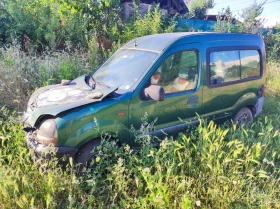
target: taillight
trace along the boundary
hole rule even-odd
[[[258,94],[257,92],[258,97],[262,97],[266,94],[264,92],[265,90],[265,86],[261,86],[258,90]]]

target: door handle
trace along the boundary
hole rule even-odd
[[[192,97],[188,98],[187,102],[188,106],[188,108],[197,108],[198,106],[198,96],[196,95],[194,96],[190,96]]]
[[[188,104],[193,103],[197,103],[198,101],[198,96],[196,95],[194,96],[190,96],[192,97],[188,98],[187,102]]]

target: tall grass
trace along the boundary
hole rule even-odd
[[[280,79],[279,81],[280,75],[280,63],[274,62],[270,62],[268,65],[267,82],[266,89],[269,94],[270,97],[280,97]]]
[[[83,177],[77,177],[71,163],[66,171],[59,168],[55,161],[47,163],[52,169],[44,170],[39,164],[46,166],[44,162],[31,162],[31,156],[24,143],[24,133],[20,125],[14,122],[14,116],[2,111],[6,119],[0,122],[0,171],[1,175],[0,200],[0,207],[5,208],[117,208],[237,208],[280,208],[279,166],[280,152],[280,142],[279,129],[275,129],[272,122],[267,119],[258,119],[250,129],[218,126],[211,122],[207,124],[202,121],[198,128],[179,135],[176,141],[165,139],[158,149],[154,148],[148,137],[142,145],[142,149],[134,151],[128,146],[119,147],[113,142],[104,139],[98,150],[99,155],[96,161],[96,168],[92,170],[88,169]]]
[[[21,110],[25,109],[25,106],[32,92],[37,88],[50,84],[59,83],[63,79],[72,79],[80,75],[91,73],[97,65],[92,61],[94,56],[90,52],[76,51],[47,52],[40,55],[36,54],[22,52],[19,46],[17,43],[0,49],[0,106],[5,105],[12,109]]]

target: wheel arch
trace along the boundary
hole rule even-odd
[[[252,113],[253,117],[255,115],[256,111],[256,110],[255,106],[251,105],[247,105],[246,107],[250,109]],[[241,107],[241,109],[242,109],[242,108]]]

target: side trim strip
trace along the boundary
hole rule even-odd
[[[194,120],[194,121],[182,123],[174,126],[171,126],[164,128],[158,130],[152,131],[146,134],[141,134],[137,136],[139,137],[152,136],[156,136],[167,135],[171,133],[174,133],[179,132],[185,129],[186,129],[191,126],[195,126],[199,124],[199,120]]]

